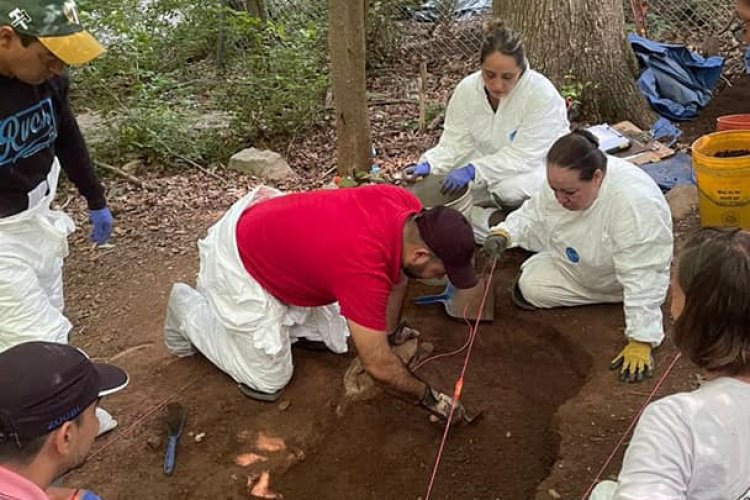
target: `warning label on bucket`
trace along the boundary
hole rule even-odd
[[[721,189],[716,191],[718,199],[717,201],[726,202],[737,202],[742,201],[742,189]]]

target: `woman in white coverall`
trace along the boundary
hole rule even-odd
[[[417,165],[406,168],[405,175],[415,179],[432,173],[448,175],[443,183],[443,192],[458,192],[473,180],[472,192],[474,205],[470,216],[477,242],[483,243],[489,229],[489,219],[499,208],[508,209],[516,208],[540,189],[544,181],[544,157],[556,139],[570,131],[565,102],[551,82],[544,76],[529,68],[521,36],[497,20],[488,27],[480,54],[480,70],[466,77],[458,84],[447,106],[444,131],[437,146],[425,152]]]
[[[599,150],[596,138],[586,130],[577,130],[555,141],[547,156],[547,184],[518,210],[510,214],[505,221],[492,228],[485,244],[487,253],[499,256],[506,248],[519,247],[537,253],[523,263],[513,294],[515,305],[528,309],[624,302],[626,346],[612,362],[612,369],[621,368],[621,380],[639,381],[653,372],[652,348],[658,346],[664,338],[661,309],[668,287],[673,241],[670,211],[665,199],[655,182],[639,168],[621,159],[606,155]]]
[[[681,353],[706,372],[707,381],[697,390],[675,394],[650,404],[641,416],[629,445],[617,483],[610,481],[599,483],[590,500],[677,500],[746,500],[750,499],[750,367],[750,232],[733,229],[706,228],[699,231],[684,245],[672,284],[671,314],[675,320],[674,340]]]

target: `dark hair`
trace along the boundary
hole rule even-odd
[[[17,441],[12,437],[0,441],[0,464],[11,463],[22,465],[27,465],[33,461],[40,451],[49,437],[50,433],[21,441]]]
[[[21,465],[27,465],[31,463],[39,453],[49,437],[55,430],[36,437],[19,439],[14,435],[7,435],[0,439],[0,464],[11,463]],[[80,414],[72,421],[76,426],[80,426],[84,414]]]
[[[485,30],[485,34],[480,53],[480,64],[483,64],[486,58],[495,52],[499,52],[505,55],[513,57],[523,73],[527,68],[527,64],[524,45],[521,35],[505,25],[503,21],[498,19],[494,19],[488,23]]]
[[[683,247],[677,270],[677,281],[685,296],[684,309],[675,324],[674,336],[676,345],[696,366],[709,370],[726,370],[729,375],[735,375],[746,369],[750,361],[750,232],[734,228],[705,228],[696,232]]]
[[[559,138],[552,146],[547,155],[547,164],[563,168],[577,170],[579,171],[579,179],[585,181],[592,181],[595,171],[600,170],[605,174],[607,169],[607,156],[598,148],[599,144],[597,138],[590,132],[584,129],[576,129],[568,134]]]

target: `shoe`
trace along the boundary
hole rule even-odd
[[[514,305],[520,309],[528,311],[534,311],[538,310],[538,308],[526,300],[523,295],[518,284],[517,280],[511,292],[511,299]]]
[[[196,352],[193,346],[183,333],[185,316],[187,310],[186,305],[193,299],[192,295],[197,293],[193,288],[183,283],[178,282],[173,285],[168,302],[164,326],[164,337],[165,345],[172,354],[181,357],[191,356]]]
[[[263,392],[252,388],[245,384],[241,383],[238,384],[238,388],[243,395],[251,399],[264,402],[273,402],[277,401],[280,397],[284,389],[279,389],[278,391],[271,393]]]
[[[100,407],[96,407],[95,412],[97,418],[99,422],[99,429],[96,438],[111,431],[117,427],[118,423],[107,411]]]
[[[326,345],[323,341],[318,341],[312,340],[305,338],[297,338],[292,344],[292,347],[315,352],[326,352],[330,351]]]

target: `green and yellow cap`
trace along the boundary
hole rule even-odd
[[[77,65],[86,63],[101,55],[105,49],[80,23],[77,6],[74,0],[0,0],[0,26],[6,25],[10,26],[19,33],[34,37],[53,54],[68,65]]]

